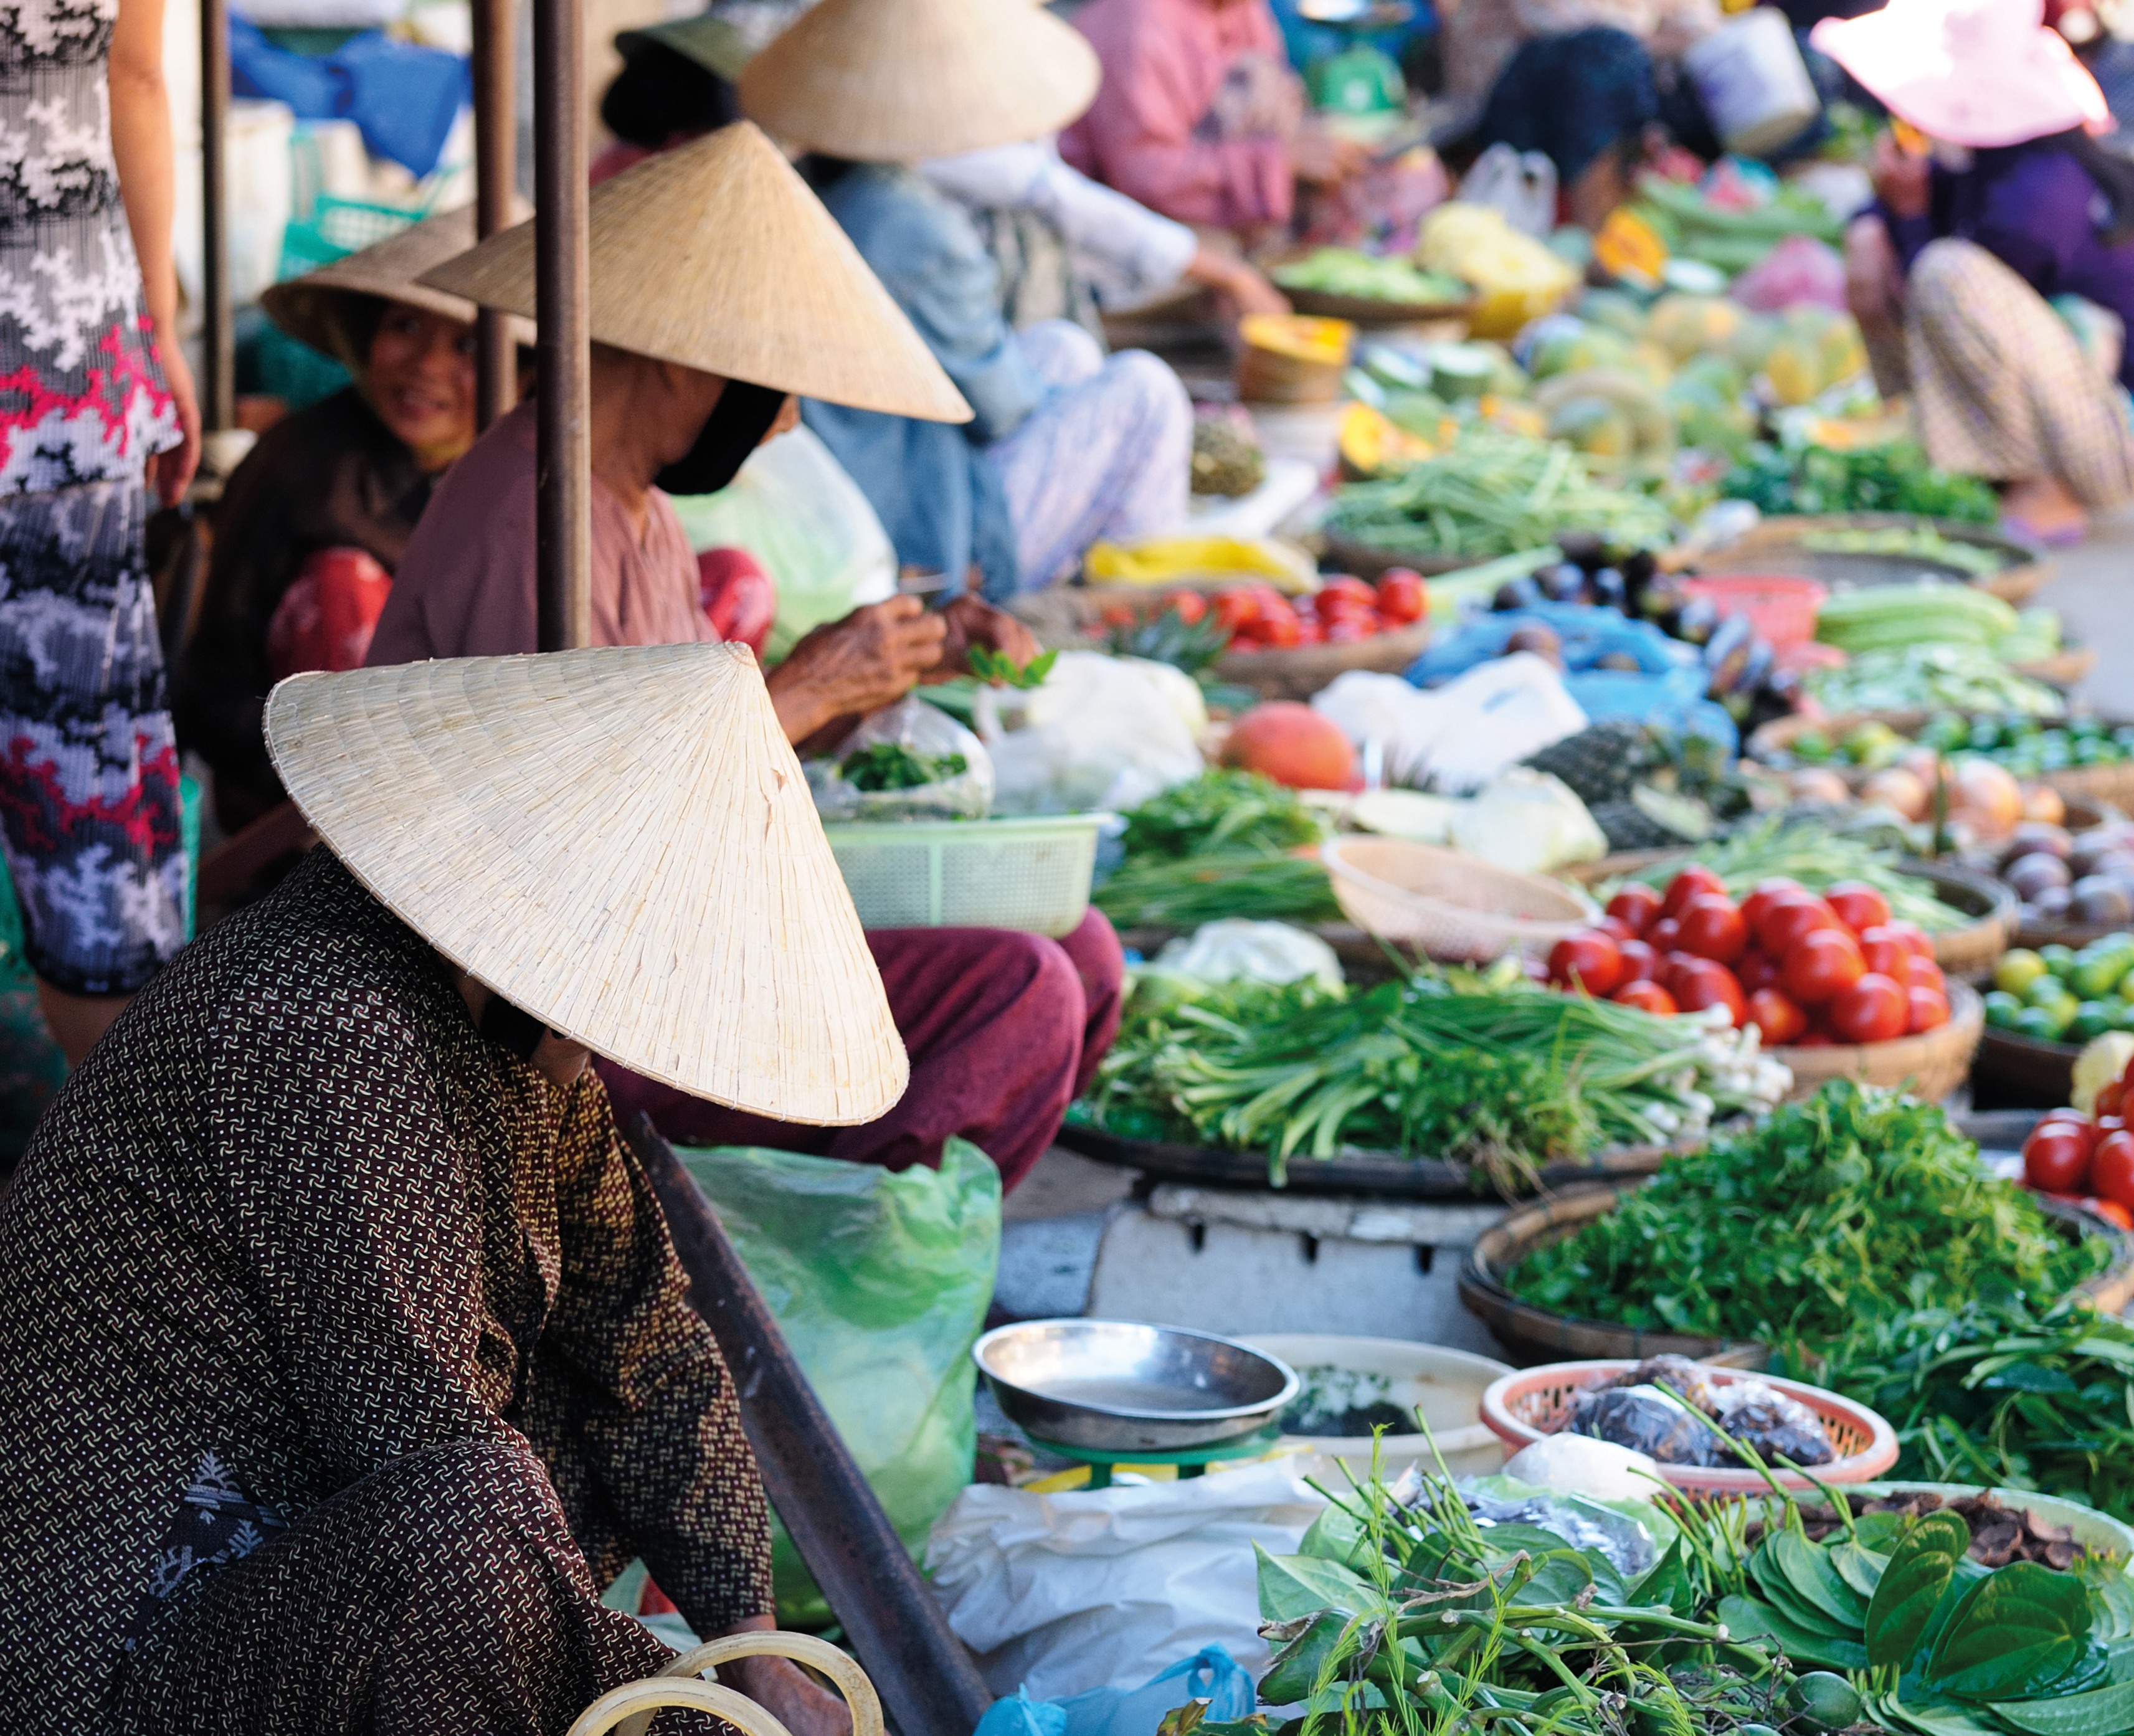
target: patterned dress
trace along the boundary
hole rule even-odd
[[[321,846],[264,900],[212,928],[136,1000],[53,1102],[0,1209],[0,1731],[55,1728],[100,1733],[558,1732],[606,1688],[654,1672],[671,1655],[630,1618],[599,1607],[596,1589],[638,1555],[701,1633],[770,1610],[767,1509],[717,1345],[691,1305],[655,1196],[616,1131],[597,1078],[562,1090],[477,1032],[441,960]]]
[[[178,767],[143,546],[145,459],[172,441],[176,421],[144,317],[140,275],[120,200],[111,149],[107,63],[118,0],[7,0],[0,5],[0,836],[26,915],[30,963],[45,980],[71,993],[124,993],[137,989],[185,940],[186,867],[179,833]]]

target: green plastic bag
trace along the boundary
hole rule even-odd
[[[871,1165],[759,1149],[682,1150],[678,1155],[713,1207],[819,1397],[908,1547],[918,1551],[934,1521],[971,1478],[975,1452],[974,1367],[969,1357],[992,1298],[998,1257],[1001,1193],[997,1169],[976,1145],[951,1139],[938,1170],[919,1166],[894,1173]],[[782,1526],[774,1526],[774,1570],[781,1626],[822,1627],[832,1615]]]

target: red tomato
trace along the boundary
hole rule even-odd
[[[1659,956],[1649,944],[1639,938],[1619,942],[1619,949],[1623,962],[1624,981],[1627,983],[1643,980],[1657,981],[1659,966]]]
[[[2091,1157],[2089,1186],[2099,1198],[2134,1211],[2134,1132],[2121,1131],[2108,1134],[2098,1143]]]
[[[1671,993],[1678,993],[1682,973],[1698,961],[1696,956],[1678,949],[1662,954],[1652,979],[1668,988]]]
[[[2121,1131],[2127,1126],[2127,1123],[2123,1115],[2105,1115],[2093,1117],[2089,1124],[2093,1138],[2099,1140],[2112,1132]]]
[[[1856,934],[1868,969],[1903,982],[1906,979],[1909,966],[1915,957],[1902,935],[1885,925],[1873,925]]]
[[[1724,965],[1710,960],[1695,957],[1678,972],[1670,990],[1683,1011],[1697,1011],[1715,1005],[1723,1005],[1728,1010],[1730,1023],[1738,1028],[1746,1014],[1746,1003],[1737,980]]]
[[[1685,903],[1678,919],[1683,949],[1730,966],[1741,958],[1748,944],[1748,927],[1738,908],[1723,894],[1696,895]]]
[[[1758,945],[1767,953],[1783,962],[1797,941],[1809,932],[1840,927],[1834,914],[1823,902],[1808,895],[1779,894],[1768,904],[1755,933]]]
[[[1301,641],[1301,624],[1293,612],[1280,615],[1264,617],[1258,621],[1258,636],[1263,644],[1275,648],[1292,648]]]
[[[1325,640],[1325,629],[1316,619],[1301,619],[1297,622],[1296,643],[1300,645],[1324,644]]]
[[[1330,603],[1348,602],[1368,609],[1377,607],[1377,594],[1369,584],[1353,575],[1325,575],[1315,597],[1317,605],[1322,610]]]
[[[1422,576],[1410,569],[1389,568],[1378,582],[1376,593],[1378,610],[1391,622],[1407,624],[1421,620],[1427,612],[1428,600],[1426,584]]]
[[[1779,976],[1779,965],[1759,949],[1751,948],[1734,968],[1745,994],[1753,995],[1759,990],[1776,986]]]
[[[1748,1021],[1757,1026],[1767,1047],[1795,1044],[1807,1030],[1808,1020],[1803,1010],[1779,990],[1765,986],[1750,995],[1747,1004]]]
[[[1679,1010],[1678,1004],[1668,991],[1649,979],[1639,979],[1630,982],[1617,991],[1612,998],[1618,1003],[1635,1007],[1649,1013],[1664,1016],[1674,1015]]]
[[[1699,865],[1693,865],[1680,871],[1669,884],[1663,896],[1662,914],[1678,918],[1689,899],[1701,893],[1726,894],[1725,884],[1716,873]]]
[[[1324,627],[1324,639],[1326,644],[1359,643],[1375,636],[1378,629],[1374,616],[1368,619],[1349,615],[1342,615],[1335,617]]]
[[[1915,1034],[1938,1028],[1947,1023],[1950,1016],[1950,1008],[1947,995],[1942,991],[1933,986],[1913,986],[1905,990],[1907,1012],[1906,1032]]]
[[[1209,609],[1208,599],[1201,593],[1190,589],[1171,592],[1166,599],[1166,607],[1185,624],[1195,624],[1205,618]]]
[[[1820,1005],[1855,986],[1866,972],[1858,945],[1849,933],[1837,928],[1818,928],[1801,936],[1784,955],[1779,980],[1787,994],[1803,1005]],[[1881,978],[1895,992],[1896,985],[1886,977]],[[1896,1002],[1901,1012],[1901,994]]]
[[[1234,632],[1258,620],[1261,613],[1260,599],[1253,590],[1241,587],[1225,590],[1216,593],[1213,601],[1214,612],[1219,624]]]
[[[2100,1116],[2122,1116],[2126,1091],[2124,1081],[2112,1081],[2099,1089],[2093,1107],[2093,1114]]]
[[[1622,957],[1615,938],[1604,930],[1585,928],[1557,942],[1548,955],[1549,978],[1558,985],[1582,986],[1589,994],[1605,997],[1622,980]]]
[[[1934,958],[1934,950],[1933,943],[1922,929],[1914,923],[1893,919],[1881,925],[1903,939],[1917,957],[1929,959]]]
[[[1825,901],[1840,920],[1857,934],[1889,923],[1891,913],[1886,899],[1881,893],[1865,883],[1847,881],[1832,885],[1825,895]]]
[[[1850,1044],[1868,1044],[1890,1041],[1905,1034],[1910,1015],[1905,991],[1890,978],[1876,973],[1863,973],[1830,997],[1829,1020],[1838,1034]]]
[[[1939,965],[1931,959],[1910,956],[1905,961],[1905,972],[1895,979],[1910,987],[1931,989],[1946,996],[1947,988],[1946,976]]]
[[[1629,925],[1613,915],[1604,915],[1591,925],[1609,933],[1615,938],[1619,944],[1634,937]]]
[[[1799,882],[1787,877],[1772,877],[1759,882],[1742,904],[1743,913],[1752,930],[1758,927],[1766,909],[1783,895],[1791,894],[1812,897]]]
[[[1829,1032],[1818,1026],[1813,1026],[1790,1046],[1796,1048],[1818,1048],[1833,1045],[1836,1040]]]
[[[1653,889],[1639,883],[1628,884],[1608,902],[1606,913],[1627,923],[1634,933],[1642,935],[1661,914],[1662,902],[1660,895]]]
[[[1663,915],[1655,919],[1645,930],[1643,937],[1659,952],[1664,953],[1674,950],[1679,943],[1679,924],[1673,917]]]

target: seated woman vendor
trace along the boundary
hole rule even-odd
[[[2060,37],[2043,25],[2040,0],[1895,0],[1878,12],[1818,24],[1811,39],[1915,133],[1912,148],[1886,137],[1877,147],[1877,206],[1853,221],[1847,236],[1847,291],[1885,393],[1911,393],[1924,447],[1935,465],[1986,477],[2002,486],[2004,523],[2030,539],[2053,543],[2078,539],[2091,514],[2134,499],[2134,446],[2125,387],[2134,383],[2134,351],[2088,352],[2048,299],[2076,296],[2134,324],[2134,164],[2101,148],[2091,135],[2108,113],[2101,91]]]
[[[197,625],[173,676],[173,707],[181,741],[213,768],[218,817],[226,831],[239,828],[283,799],[260,732],[261,711],[273,682],[299,671],[360,668],[398,564],[439,475],[471,444],[475,433],[474,304],[417,283],[419,273],[467,248],[476,239],[470,207],[430,219],[369,248],[265,292],[262,306],[281,330],[346,364],[352,384],[269,428],[230,479],[215,514],[211,562]]]
[[[902,562],[963,580],[974,569],[986,596],[997,601],[1070,576],[1093,542],[1168,532],[1185,524],[1190,479],[1190,403],[1169,366],[1142,351],[1104,356],[1087,330],[1060,319],[1016,333],[1007,321],[997,268],[967,211],[920,174],[920,161],[1045,135],[1086,108],[1098,81],[1096,60],[1082,39],[1040,7],[991,0],[823,0],[749,61],[739,84],[743,109],[781,141],[817,153],[809,168],[823,201],[973,408],[968,428],[887,414],[865,404],[809,402],[803,416],[875,506]]]
[[[906,1068],[847,898],[746,652],[709,645],[297,678],[268,701],[263,727],[278,777],[322,841],[270,895],[189,946],[139,996],[68,1081],[37,1127],[0,1218],[0,1729],[139,1736],[560,1735],[599,1695],[668,1667],[674,1654],[600,1594],[638,1558],[702,1637],[773,1625],[769,1514],[731,1374],[695,1307],[654,1193],[586,1062],[591,1050],[746,1110],[806,1121],[877,1114],[898,1097]],[[732,1681],[797,1736],[843,1736],[843,1709],[789,1662],[760,1656],[732,1665]],[[692,848],[654,849],[618,818],[654,813]]]
[[[605,644],[689,644],[716,636],[698,600],[698,570],[665,492],[707,493],[726,485],[753,447],[793,415],[790,393],[946,423],[969,412],[938,364],[789,166],[754,126],[742,123],[640,163],[592,190],[589,224],[592,365],[591,640]],[[991,929],[884,930],[867,936],[913,1066],[913,1088],[888,1116],[833,1131],[791,1126],[709,1104],[619,1068],[606,1069],[609,1088],[625,1112],[647,1108],[665,1132],[700,1144],[773,1145],[899,1167],[936,1160],[945,1139],[960,1134],[988,1152],[1011,1187],[1040,1157],[1117,1030],[1123,962],[1116,935],[1096,912],[1063,941]],[[536,430],[531,401],[489,430],[447,476],[410,544],[369,653],[374,665],[535,649]],[[896,700],[977,643],[1026,660],[1036,649],[1021,625],[968,595],[935,613],[907,596],[870,606],[808,635],[767,678],[771,700],[789,740],[834,740],[859,716]],[[510,310],[534,306],[530,224],[432,272],[431,283]],[[733,224],[736,209],[756,216],[753,229]]]

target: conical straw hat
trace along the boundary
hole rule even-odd
[[[837,157],[872,162],[915,161],[1040,137],[1060,129],[1089,108],[1100,82],[1100,63],[1084,36],[1030,0],[821,0],[750,60],[739,81],[743,111],[781,138]]]
[[[591,336],[620,350],[836,404],[938,422],[966,422],[973,413],[919,335],[834,220],[761,131],[742,121],[637,165],[591,190],[588,215]],[[501,233],[424,275],[427,284],[529,316],[536,310],[534,224]]]
[[[287,678],[268,697],[264,727],[275,769],[307,820],[365,886],[448,958],[516,1006],[611,1060],[695,1095],[781,1120],[843,1126],[876,1118],[903,1094],[908,1063],[860,924],[751,655],[735,645],[690,644],[437,661]]]
[[[478,311],[473,301],[443,292],[418,281],[423,272],[475,245],[476,215],[471,205],[428,218],[375,244],[303,275],[269,287],[259,297],[263,309],[278,328],[326,354],[336,354],[341,339],[336,316],[340,302],[351,295],[373,297],[420,308],[471,326]],[[534,342],[534,329],[528,319],[510,321],[514,340],[529,346]]]

